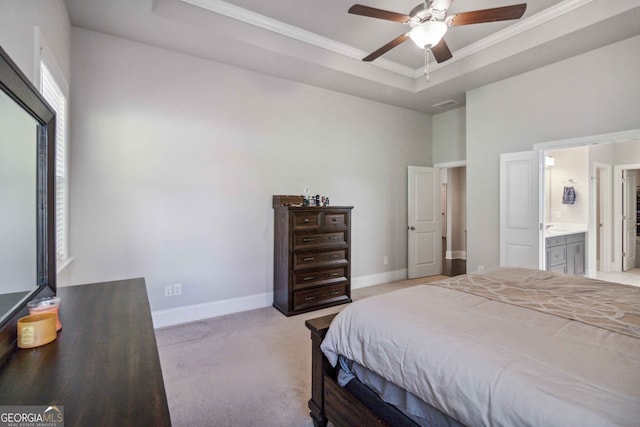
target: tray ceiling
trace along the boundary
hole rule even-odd
[[[137,41],[376,101],[433,114],[464,104],[466,91],[640,34],[640,3],[636,0],[542,0],[530,1],[521,20],[479,24],[450,28],[445,37],[454,58],[441,64],[430,64],[430,81],[424,78],[424,53],[409,40],[370,64],[360,59],[408,30],[407,25],[348,14],[347,10],[356,1],[342,0],[280,0],[274,1],[236,0],[65,0],[72,25]],[[523,0],[455,0],[448,12],[453,13],[517,4]],[[413,0],[357,0],[364,5],[406,14],[420,2]],[[445,102],[445,107],[433,106]]]

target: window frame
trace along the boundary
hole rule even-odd
[[[43,96],[56,112],[56,121],[62,120],[62,125],[56,124],[56,160],[55,206],[56,213],[55,228],[56,243],[54,248],[57,262],[57,273],[61,272],[73,259],[69,253],[69,143],[69,115],[69,86],[61,70],[42,37],[37,37],[40,43],[38,50],[39,58],[36,63],[36,76],[37,86]],[[54,104],[44,92],[43,87],[46,73],[62,97],[63,101],[62,119],[59,116],[59,106]],[[60,212],[58,208],[58,166],[60,146],[62,146],[64,155],[61,160],[63,173],[62,180],[62,222],[58,224],[58,217]],[[62,235],[63,247],[59,249],[60,234]],[[62,127],[63,136],[61,142],[58,133]],[[63,231],[59,233],[59,225]]]

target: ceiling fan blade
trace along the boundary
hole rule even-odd
[[[441,63],[451,58],[452,54],[443,38],[439,43],[431,47],[431,51],[437,63]]]
[[[520,4],[509,6],[466,12],[456,14],[450,16],[451,24],[453,26],[459,26],[479,23],[501,21],[521,18],[526,9],[526,4]]]
[[[375,51],[362,60],[366,62],[370,62],[374,60],[387,52],[403,42],[409,38],[408,34],[403,34]]]
[[[351,7],[348,11],[348,13],[358,15],[375,18],[397,22],[404,23],[410,20],[412,18],[410,16],[393,12],[356,4]]]

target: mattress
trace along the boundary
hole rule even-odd
[[[330,362],[335,366],[341,354],[465,425],[518,426],[615,425],[625,426],[636,425],[640,415],[640,288],[551,273],[520,269],[502,269],[490,274],[464,276],[417,286],[355,302],[336,316],[321,347]]]
[[[413,394],[392,383],[381,376],[357,363],[340,356],[339,360],[337,381],[339,385],[348,389],[355,384],[361,384],[355,387],[367,388],[381,400],[391,405],[419,426],[424,427],[464,427],[462,424],[420,399]],[[376,413],[376,406],[371,409]]]

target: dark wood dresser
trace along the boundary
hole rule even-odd
[[[350,260],[351,236],[351,211],[353,207],[342,206],[320,207],[298,207],[274,206],[274,307],[288,316],[340,304],[351,302],[351,264]]]
[[[61,297],[60,318],[63,328],[52,343],[32,349],[16,349],[0,370],[0,405],[41,405],[64,406],[64,426],[170,426],[171,423],[144,278],[112,282],[59,288],[57,294]]]

